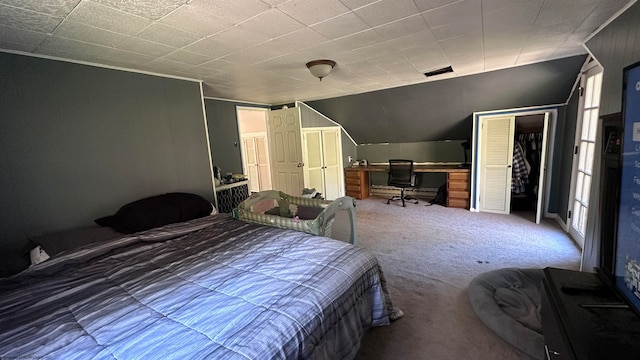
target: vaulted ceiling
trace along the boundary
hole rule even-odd
[[[435,79],[454,78],[587,53],[582,45],[591,34],[632,1],[626,0],[278,0],[21,0],[0,0],[0,49],[203,80],[205,96],[242,101],[273,104],[304,100],[324,99],[428,82],[423,73],[451,65],[454,72]],[[309,73],[305,66],[307,61],[324,58],[335,60],[338,64],[331,74],[320,82]]]

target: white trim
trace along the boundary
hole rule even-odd
[[[356,147],[358,146],[358,145],[348,132],[342,125],[338,123],[321,113],[316,110],[302,101],[296,101],[295,103],[297,108],[298,103],[302,104],[317,114],[321,116],[327,120],[333,123],[341,129],[347,136]]]
[[[233,102],[238,104],[259,105],[263,106],[267,106],[270,107],[265,109],[270,110],[272,110],[269,108],[273,105],[271,104],[261,103],[255,102],[238,100],[222,98],[207,96],[203,98],[207,99],[223,101],[229,102]],[[235,105],[241,107],[245,105]]]
[[[590,34],[583,42],[583,44],[585,44],[589,41],[612,22],[625,12],[638,1],[636,0],[631,0],[630,2],[615,13],[606,21]]]
[[[578,230],[574,228],[573,224],[576,214],[572,213],[573,217],[569,220],[568,211],[574,212],[574,207],[576,199],[576,194],[577,178],[579,170],[580,151],[576,154],[573,149],[580,146],[582,142],[582,133],[584,124],[585,104],[585,100],[584,96],[580,96],[578,104],[578,116],[576,120],[576,125],[572,152],[574,153],[572,158],[570,192],[567,207],[567,230],[571,238],[582,250],[586,241],[587,234],[580,234]],[[589,75],[594,76],[600,75],[604,80],[604,69],[594,57],[594,66],[586,66],[580,73],[580,78],[581,82],[580,86],[586,89]],[[600,111],[602,102],[602,81],[600,84],[600,99],[598,103],[598,114]],[[591,178],[595,177],[597,174],[593,173],[593,166],[597,160],[597,153],[593,160]],[[598,133],[596,133],[596,137],[594,144],[598,141]],[[589,205],[586,205],[587,211],[589,211]],[[591,181],[590,187],[590,191],[593,184]],[[585,217],[585,222],[588,220]]]
[[[213,193],[214,203],[217,211],[219,211],[218,204],[217,195],[213,170],[211,147],[208,128],[206,112],[203,94],[203,89],[202,82],[200,82],[200,89],[201,99],[203,114],[204,127],[207,146],[207,152],[209,161],[209,165],[211,177],[211,181]]]
[[[566,105],[566,103],[560,103],[556,104],[553,104],[537,106],[526,107],[520,108],[500,109],[492,110],[477,112],[473,112],[472,116],[474,117],[480,115],[499,113],[518,112],[520,116],[529,114],[524,112],[529,112],[539,110],[535,113],[539,113],[541,109],[542,110],[553,108],[561,107]]]
[[[141,70],[121,67],[85,61],[64,58],[47,55],[30,53],[21,51],[9,50],[0,48],[0,52],[3,52],[13,54],[45,59],[49,60],[65,62],[96,67],[127,72],[154,76],[182,80],[202,83],[204,80],[172,75],[164,74]],[[201,88],[201,94],[203,94],[203,90]],[[110,59],[104,59],[108,61]]]
[[[585,60],[581,68],[581,70],[577,75],[576,79],[569,95],[564,105],[568,105],[570,100],[572,97],[576,89],[580,84],[581,82],[582,74],[585,70],[583,69],[587,68],[591,68],[589,66],[590,60],[594,60],[595,61],[599,64],[599,63],[595,57],[591,52],[586,46],[587,45],[583,44],[582,45],[586,50],[589,54],[589,55]],[[596,65],[591,65],[594,66]]]
[[[549,141],[549,155],[544,165],[547,169],[546,173],[544,197],[543,202],[544,210],[545,214],[549,206],[551,187],[552,172],[552,167],[547,165],[553,165],[555,145],[555,134],[557,123],[557,108],[566,105],[562,104],[557,104],[553,105],[537,106],[516,109],[494,110],[490,111],[474,112],[472,115],[472,122],[473,126],[472,139],[471,178],[470,187],[470,211],[479,212],[479,201],[477,191],[477,182],[479,161],[477,161],[478,151],[480,144],[480,137],[478,125],[481,117],[488,116],[510,115],[521,116],[536,114],[543,114],[548,112],[552,114],[549,123],[551,127],[547,130],[547,134]]]

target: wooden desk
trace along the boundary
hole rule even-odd
[[[447,207],[464,208],[468,209],[470,202],[470,168],[461,168],[456,165],[414,165],[414,172],[419,173],[447,173]],[[355,166],[345,168],[346,190],[346,194],[357,199],[363,199],[370,196],[370,185],[369,172],[389,172],[389,165],[369,165],[367,166]]]

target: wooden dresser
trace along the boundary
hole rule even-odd
[[[364,171],[357,168],[349,168],[345,170],[346,195],[361,200],[366,198],[370,196],[369,171]]]
[[[470,172],[449,172],[447,175],[447,201],[446,206],[448,207],[469,209],[470,201]]]

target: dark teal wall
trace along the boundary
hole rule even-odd
[[[26,246],[28,237],[42,233],[94,225],[93,219],[114,213],[121,205],[143,197],[173,191],[195,192],[213,201],[213,194],[203,110],[199,83],[5,53],[0,54],[0,207],[0,273],[6,273],[11,265],[19,265],[19,252]]]
[[[471,137],[472,125],[471,115],[475,112],[551,105],[565,103],[585,58],[581,55],[539,63],[500,70],[359,94],[308,102],[307,104],[326,116],[339,123],[349,132],[357,143],[399,143],[450,140],[465,140]]]
[[[548,211],[552,213],[557,213],[560,218],[566,223],[567,219],[567,213],[569,206],[569,196],[571,184],[576,125],[577,122],[579,101],[578,91],[576,88],[567,105],[559,111],[556,128],[553,159],[552,160],[552,176]]]

